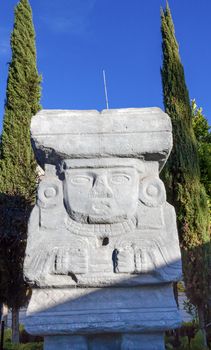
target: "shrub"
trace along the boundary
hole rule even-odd
[[[21,342],[22,340],[24,341],[19,344],[14,344],[11,342],[11,338],[12,332],[10,328],[6,329],[5,328],[4,339],[4,350],[43,350],[43,345],[42,338],[40,337],[31,336],[24,330],[24,326],[22,325],[20,325],[20,338]],[[39,341],[39,342],[37,341],[38,339]],[[31,341],[33,340],[34,342]]]
[[[174,338],[171,336],[167,336],[166,339],[166,350],[208,350],[208,348],[204,348],[203,345],[203,336],[201,331],[199,330],[191,340],[187,337],[189,336],[180,336],[179,339],[179,343],[181,343],[177,346],[174,346]]]
[[[4,350],[43,350],[43,343],[34,343],[20,344],[16,344],[8,343],[4,345]]]

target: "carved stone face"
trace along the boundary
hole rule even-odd
[[[64,197],[66,208],[70,216],[75,220],[79,222],[98,223],[111,223],[120,222],[133,216],[136,212],[138,200],[139,182],[139,175],[137,170],[131,166],[126,166],[112,167],[101,168],[103,167],[84,168],[82,167],[77,169],[71,168],[65,170],[64,191]]]

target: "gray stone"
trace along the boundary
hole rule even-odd
[[[104,159],[105,168],[94,168],[95,160],[91,159],[89,163],[92,168],[84,168],[83,162],[80,163],[81,168],[67,168],[63,171],[64,176],[62,181],[57,178],[54,166],[46,166],[46,172],[38,188],[38,200],[29,220],[28,241],[25,262],[25,276],[33,283],[40,287],[60,287],[73,286],[96,287],[115,284],[126,285],[130,284],[137,285],[149,283],[173,281],[179,279],[181,275],[180,256],[174,210],[166,201],[164,184],[158,177],[158,168],[151,162],[144,162],[140,160],[133,162],[129,159],[116,159],[116,167],[113,166],[115,159]],[[128,274],[132,275],[132,279],[128,280]],[[145,176],[150,172],[150,176]]]
[[[55,334],[82,334],[109,333],[122,333],[129,332],[134,333],[151,331],[152,328],[157,331],[170,328],[176,328],[179,324],[179,313],[175,303],[171,284],[158,285],[136,287],[100,288],[76,288],[72,289],[68,288],[52,289],[38,289],[34,290],[27,312],[27,328],[30,333],[46,335]],[[45,318],[45,324],[42,323]]]
[[[32,140],[38,160],[42,166],[47,163],[55,164],[62,159],[67,159],[112,157],[139,158],[149,160],[158,160],[161,167],[167,158],[172,145],[171,121],[169,117],[158,108],[148,108],[138,109],[131,108],[125,109],[104,110],[100,112],[93,110],[88,111],[54,110],[42,110],[36,116],[32,118],[31,128]]]
[[[123,335],[121,350],[165,350],[163,339],[164,334],[163,333],[159,333],[149,334],[145,333],[147,334],[141,334],[135,335],[127,334]]]
[[[107,335],[96,335],[93,337],[89,336],[87,339],[83,336],[65,336],[67,335],[59,336],[49,336],[45,337],[45,350],[56,350],[60,349],[71,350],[90,350],[88,349],[97,350],[160,350],[164,350],[165,348],[163,342],[163,333],[147,334],[131,334],[117,335],[113,334]]]
[[[57,350],[61,349],[68,350],[88,350],[87,346],[87,342],[85,337],[81,336],[69,336],[63,335],[62,337],[60,336],[46,336],[44,342],[44,349],[47,350]]]
[[[100,113],[96,111],[40,111],[32,120],[31,132],[36,155],[40,164],[45,170],[38,188],[36,204],[29,220],[27,245],[24,265],[25,277],[33,288],[32,297],[27,311],[26,328],[31,333],[45,336],[45,350],[64,349],[142,349],[146,350],[163,349],[163,334],[165,330],[177,327],[181,322],[172,291],[172,282],[181,279],[181,260],[174,208],[166,202],[165,186],[159,178],[159,173],[170,152],[172,144],[171,126],[169,117],[158,108],[146,109],[133,109],[107,110]]]

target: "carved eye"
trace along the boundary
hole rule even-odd
[[[73,177],[70,180],[71,183],[75,185],[85,185],[90,183],[91,182],[91,178],[87,176],[78,175]]]
[[[129,175],[123,174],[114,174],[113,176],[112,174],[111,181],[114,184],[125,184],[131,180],[129,179],[131,179]]]

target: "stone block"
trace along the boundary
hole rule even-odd
[[[31,127],[32,142],[37,159],[44,172],[38,187],[36,204],[31,213],[28,228],[28,236],[24,266],[25,279],[31,284],[33,291],[27,313],[26,328],[29,333],[45,336],[45,350],[62,349],[100,350],[109,349],[115,350],[138,349],[149,350],[164,349],[163,334],[165,330],[176,328],[181,322],[172,291],[172,282],[181,279],[181,259],[174,208],[166,200],[165,186],[159,177],[159,173],[167,159],[172,147],[171,123],[169,117],[158,108],[132,109],[103,110],[101,111],[79,111],[43,110],[33,117]]]

